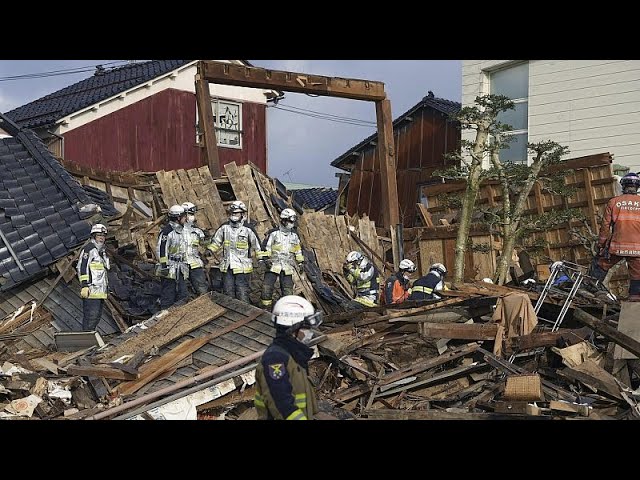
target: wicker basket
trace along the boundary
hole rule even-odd
[[[538,374],[525,374],[521,375],[516,375],[508,376],[506,380],[506,384],[503,396],[506,399],[512,400],[535,401],[539,401],[543,400],[542,386],[540,378]]]

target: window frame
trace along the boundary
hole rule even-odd
[[[485,71],[487,82],[487,91],[491,94],[492,79],[493,75],[500,72],[526,64],[528,65],[527,72],[527,96],[511,99],[515,106],[517,104],[529,103],[530,94],[529,83],[530,72],[529,71],[530,65],[529,61],[516,61],[503,64],[495,68]],[[528,120],[529,116],[529,105],[527,105],[527,129],[514,129],[504,134],[506,136],[526,134],[526,142],[529,143],[529,124]],[[530,166],[532,161],[527,148],[525,148],[525,158],[521,161],[516,163],[525,163]],[[496,94],[500,94],[498,91]]]
[[[216,134],[216,141],[217,147],[230,148],[232,149],[243,150],[243,140],[244,132],[242,128],[243,116],[243,103],[236,101],[218,97],[211,97],[212,108],[212,112],[214,119],[214,127]],[[221,103],[236,106],[238,107],[238,129],[229,129],[219,126],[217,120],[217,112]],[[238,134],[239,141],[238,145],[229,144],[220,142],[221,137],[219,132],[229,132]],[[196,104],[196,121],[195,125],[196,131],[196,145],[201,146],[203,143],[202,138],[205,132],[201,132],[199,126],[199,112]]]

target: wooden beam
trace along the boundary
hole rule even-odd
[[[430,323],[426,322],[422,324],[422,335],[426,337],[433,338],[463,339],[470,340],[495,340],[498,328],[498,323],[475,324],[453,323]]]
[[[209,85],[208,81],[202,77],[202,66],[200,62],[198,65],[198,72],[195,77],[195,86],[198,112],[199,126],[201,132],[203,133],[204,143],[203,147],[205,152],[208,166],[213,178],[220,177],[221,168],[220,167],[216,135],[212,109]]]
[[[611,341],[621,346],[638,357],[640,357],[640,342],[618,331],[614,328],[602,321],[582,310],[578,308],[574,308],[573,313],[573,318],[588,326],[595,331],[601,334]]]
[[[592,173],[590,168],[583,169],[584,186],[586,194],[588,206],[589,213],[587,217],[591,224],[592,229],[595,231],[598,229],[597,210],[595,206],[594,199],[595,199],[592,184]]]
[[[253,88],[270,89],[360,100],[377,101],[385,99],[384,83],[376,81],[314,75],[302,73],[266,69],[213,61],[201,61],[203,79],[216,84],[241,86]]]
[[[394,265],[397,268],[401,260],[399,256],[400,249],[398,243],[395,233],[395,226],[400,224],[396,174],[395,150],[393,132],[392,117],[390,101],[387,99],[376,102],[376,113],[378,132],[378,141],[377,150],[379,168],[381,176],[382,210],[384,214],[384,227],[389,229],[391,234]]]
[[[134,375],[112,367],[100,365],[86,366],[71,365],[67,367],[67,372],[69,375],[90,376],[108,378],[122,380],[134,380],[140,377],[138,375]]]

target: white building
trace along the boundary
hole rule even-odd
[[[506,95],[514,101],[516,109],[505,112],[500,119],[513,127],[516,138],[500,157],[504,160],[524,161],[526,154],[526,143],[551,140],[568,147],[571,153],[565,158],[574,158],[594,154],[609,152],[614,155],[614,163],[629,167],[631,171],[640,171],[640,60],[464,60],[462,66],[462,107],[473,105],[476,96],[490,93]],[[474,141],[474,131],[463,131],[463,139]]]

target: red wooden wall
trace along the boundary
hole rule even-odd
[[[443,154],[460,149],[460,136],[459,123],[448,120],[447,116],[426,106],[412,115],[413,120],[403,122],[394,128],[394,141],[396,152],[396,173],[400,218],[405,227],[413,227],[416,222],[416,204],[418,200],[418,185],[430,178],[433,171],[445,165]],[[371,146],[360,156],[352,170],[348,189],[347,210],[350,215],[367,213],[380,227],[384,224],[381,197],[380,175],[376,147]]]
[[[161,170],[187,169],[202,166],[199,148],[196,144],[196,101],[194,93],[173,89],[168,89],[65,133],[65,159],[84,165],[108,171],[138,171],[153,172]],[[239,165],[252,161],[266,174],[266,105],[254,103],[243,103],[242,110],[243,149],[218,148],[221,165],[234,161]]]

